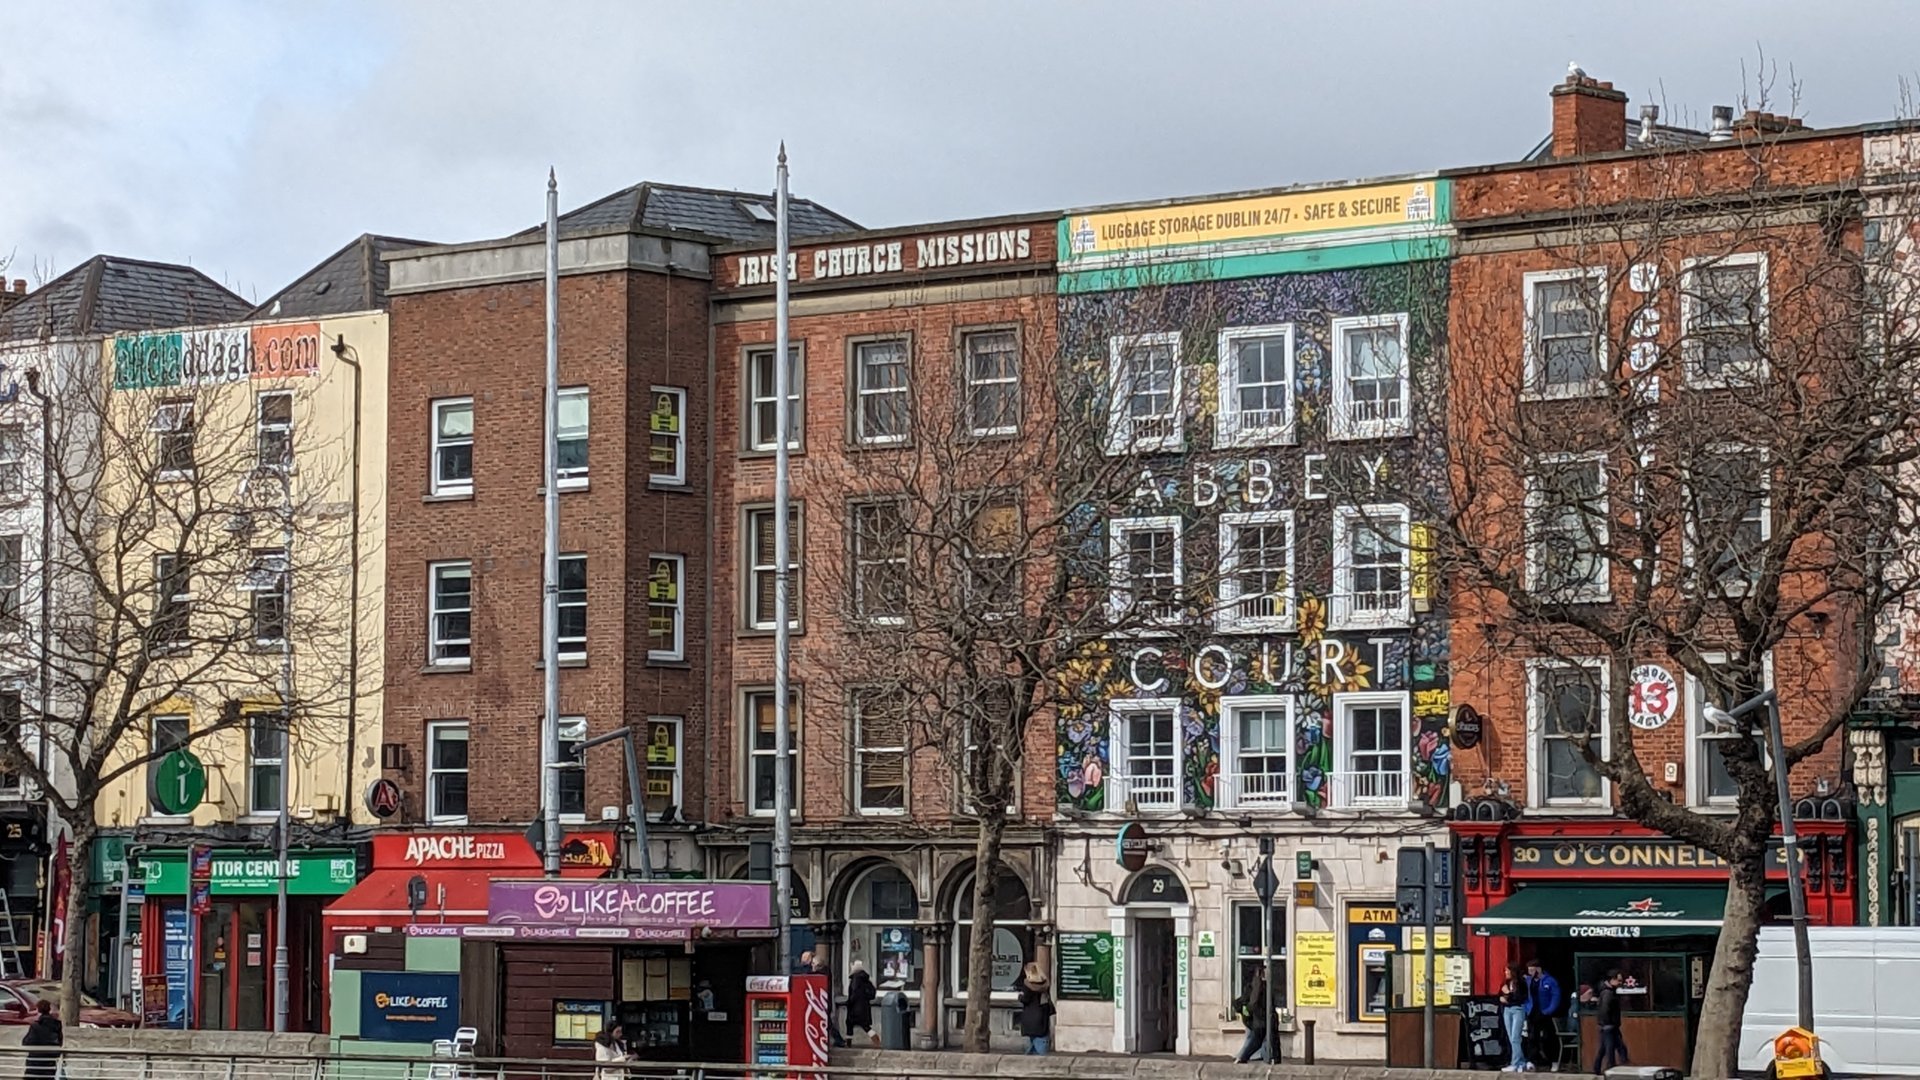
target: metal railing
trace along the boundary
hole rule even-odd
[[[211,1052],[200,1050],[61,1048],[53,1061],[36,1068],[23,1047],[0,1047],[0,1078],[7,1080],[777,1080],[812,1078],[819,1080],[870,1080],[910,1076],[916,1080],[960,1080],[979,1076],[977,1070],[929,1068],[918,1061],[906,1068],[868,1068],[749,1065],[737,1063],[672,1063],[630,1062],[604,1065],[588,1060],[455,1058],[344,1054]]]

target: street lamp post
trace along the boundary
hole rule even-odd
[[[1704,711],[1707,724],[1723,730],[1737,730],[1741,719],[1763,708],[1766,712],[1766,731],[1775,781],[1795,942],[1798,1018],[1799,1026],[1809,1031],[1814,1030],[1813,985],[1807,905],[1802,870],[1803,861],[1799,849],[1791,800],[1787,762],[1776,691],[1769,690],[1727,711],[1708,705]]]

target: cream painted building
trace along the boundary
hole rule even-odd
[[[272,1025],[278,864],[273,855],[283,796],[290,823],[287,867],[292,1030],[314,1030],[325,1001],[319,911],[356,882],[370,815],[362,797],[380,767],[388,315],[370,311],[115,336],[103,344],[102,520],[140,525],[145,535],[103,538],[102,549],[125,551],[117,563],[145,580],[128,593],[152,612],[141,631],[155,642],[150,671],[128,693],[139,718],[122,744],[121,762],[177,748],[186,752],[133,765],[99,800],[96,870],[111,891],[122,872],[143,891],[126,906],[124,947],[140,949],[137,973],[167,976],[175,1011],[184,1013],[187,985],[193,988],[192,1026],[258,1030]],[[189,869],[190,844],[208,845],[211,862],[203,899]],[[185,937],[196,942],[191,963],[165,944]]]

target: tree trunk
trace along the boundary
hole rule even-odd
[[[70,1026],[78,1024],[80,1013],[80,996],[85,965],[86,894],[89,886],[90,850],[95,830],[92,820],[71,823],[71,835],[67,857],[68,882],[65,899],[64,927],[51,926],[52,911],[48,913],[50,924],[48,939],[50,949],[55,937],[54,931],[59,930],[64,938],[64,959],[60,976],[60,1015],[63,1024]]]
[[[1763,843],[1731,862],[1723,921],[1703,997],[1694,1053],[1689,1074],[1694,1080],[1724,1080],[1738,1075],[1738,1055],[1744,1011],[1749,995],[1757,947],[1757,939],[1765,901],[1765,864],[1768,847]]]
[[[963,1047],[966,1052],[984,1053],[989,1051],[995,909],[998,878],[1001,872],[1000,853],[1006,824],[1005,801],[996,800],[993,805],[980,807],[980,822],[977,834],[970,945],[966,961],[968,974]]]

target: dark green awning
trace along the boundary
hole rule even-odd
[[[1518,937],[1561,937],[1577,939],[1615,939],[1715,935],[1722,924],[1726,888],[1706,885],[1614,886],[1535,885],[1523,889],[1479,915],[1464,920],[1474,931]]]

